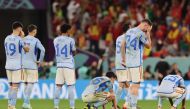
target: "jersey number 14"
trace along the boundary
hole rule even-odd
[[[59,56],[64,55],[64,57],[68,57],[68,51],[69,53],[67,45],[64,45],[62,48],[58,43],[56,46],[56,56]],[[71,52],[70,53],[71,55]]]

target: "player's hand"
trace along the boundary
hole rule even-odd
[[[126,67],[126,63],[125,62],[121,62],[121,65],[124,67]]]
[[[23,31],[20,31],[20,32],[19,36],[23,38],[24,38],[25,34]]]
[[[149,28],[148,26],[147,33],[150,33],[152,29],[152,26],[150,26]]]
[[[107,98],[108,101],[112,101],[115,97],[115,95],[111,93],[110,93],[108,97]]]
[[[36,61],[36,63],[38,66],[39,68],[41,66],[41,62],[40,61]]]
[[[125,63],[126,63],[125,59],[122,59],[122,60],[121,64],[126,66]]]
[[[175,109],[177,108],[172,106],[171,109]]]

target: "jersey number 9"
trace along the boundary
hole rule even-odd
[[[6,54],[11,56],[15,54],[16,50],[16,45],[13,43],[7,44],[9,43],[5,43],[6,53]]]

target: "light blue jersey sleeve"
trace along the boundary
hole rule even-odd
[[[71,38],[71,45],[72,51],[76,51],[75,42],[75,40]]]
[[[186,88],[185,87],[184,79],[182,77],[179,81],[179,86]]]
[[[41,53],[40,51],[40,56],[39,61],[42,62],[44,58],[45,54],[45,48],[44,47],[38,39],[37,42],[37,48],[40,49]]]

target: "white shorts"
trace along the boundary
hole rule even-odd
[[[109,92],[100,92],[102,93],[94,94],[82,94],[82,98],[83,102],[89,103],[93,103],[98,102],[105,101],[109,95]]]
[[[13,83],[18,83],[22,82],[23,77],[22,70],[14,70],[16,71],[12,70],[14,71],[10,70],[6,70],[8,81],[8,82]]]
[[[35,83],[38,82],[38,70],[34,70],[24,69],[23,70],[24,77],[23,82],[31,83]]]
[[[116,70],[116,74],[117,76],[118,82],[124,82],[128,81],[127,78],[128,80],[127,71],[125,70]]]
[[[60,84],[61,85],[66,83],[67,85],[71,85],[75,84],[76,80],[75,71],[74,69],[64,68],[57,68],[56,79],[55,83],[58,84]]]
[[[143,78],[143,69],[141,65],[140,67],[132,68],[127,68],[127,80],[132,82],[135,83],[143,82],[144,81]]]
[[[159,93],[158,91],[157,96],[159,96],[165,98],[172,98],[172,99],[181,97],[185,92],[185,89],[177,87],[174,92],[169,94],[167,93]]]

